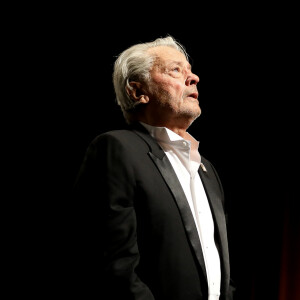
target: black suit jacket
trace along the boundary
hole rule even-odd
[[[82,223],[80,227],[83,239],[81,247],[86,249],[82,252],[86,257],[86,272],[91,280],[90,286],[98,287],[101,299],[174,300],[199,300],[208,298],[208,288],[204,260],[196,227],[188,202],[168,158],[158,144],[141,125],[136,125],[128,130],[111,131],[100,135],[90,144],[79,173],[75,187]],[[215,226],[215,239],[220,253],[222,274],[220,299],[231,299],[229,257],[224,206],[224,197],[221,182],[212,164],[202,157],[207,173],[198,168],[210,204]],[[104,275],[99,268],[99,263],[103,256],[101,246],[104,251],[103,267]]]

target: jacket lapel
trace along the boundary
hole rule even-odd
[[[201,246],[196,226],[187,200],[183,190],[174,170],[170,162],[164,152],[160,147],[156,141],[152,138],[144,128],[138,130],[134,130],[150,147],[149,155],[152,160],[157,167],[161,174],[164,180],[169,187],[179,209],[180,214],[191,245],[197,259],[206,278],[207,278],[205,264]]]
[[[215,225],[215,229],[219,236],[220,244],[220,257],[223,262],[224,272],[222,276],[222,282],[224,287],[228,286],[230,277],[229,270],[229,253],[228,248],[227,233],[225,216],[221,197],[215,192],[219,190],[219,186],[215,186],[219,183],[218,182],[215,177],[215,173],[214,169],[207,163],[207,171],[203,171],[200,167],[199,174],[201,178],[211,209],[214,220]]]

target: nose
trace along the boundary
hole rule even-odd
[[[195,74],[191,72],[190,73],[187,78],[185,84],[188,86],[193,85],[197,85],[197,84],[200,80],[198,76]]]

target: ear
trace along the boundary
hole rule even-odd
[[[127,85],[126,87],[126,91],[130,98],[135,101],[141,103],[145,103],[145,104],[149,102],[149,98],[148,95],[146,95],[142,87],[142,83],[133,81],[129,82],[130,88]]]

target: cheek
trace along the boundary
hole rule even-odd
[[[185,88],[185,85],[180,82],[175,82],[171,81],[167,83],[166,88],[167,89],[174,95],[182,95]]]
[[[181,98],[183,95],[185,89],[185,85],[180,83],[175,83],[177,84],[173,85],[173,88],[175,92],[175,94]]]
[[[156,80],[152,83],[154,83],[151,87],[151,89],[157,97],[162,98],[167,98],[171,97],[175,99],[182,98],[185,89],[185,85],[183,82],[175,80],[167,80],[163,78],[159,78],[159,80]]]

